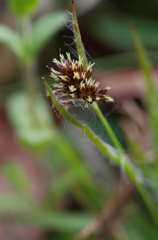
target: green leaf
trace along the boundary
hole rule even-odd
[[[48,14],[35,21],[35,22],[33,25],[33,30],[32,28],[33,34],[33,40],[34,42],[32,51],[34,55],[37,55],[40,51],[51,38],[65,25],[68,20],[68,16],[65,12],[59,11],[50,14]]]
[[[36,213],[33,211],[31,215],[25,217],[23,222],[27,223],[30,225],[32,225],[44,228],[51,229],[60,230],[68,232],[75,232],[79,231],[89,224],[92,221],[93,217],[92,215],[80,213],[61,213],[53,212],[37,211],[37,213]]]
[[[25,59],[25,50],[23,42],[21,37],[16,32],[9,28],[4,25],[0,24],[0,43],[4,44],[7,47],[13,52],[17,55],[15,56],[17,56],[23,60]]]
[[[13,221],[13,217],[15,216],[15,219],[16,223],[40,227],[44,229],[49,229],[60,230],[68,232],[75,232],[79,231],[89,224],[92,220],[94,216],[89,214],[77,213],[63,213],[51,211],[47,211],[41,208],[38,203],[32,200],[28,200],[28,199],[17,196],[9,195],[5,195],[7,196],[0,197],[0,213],[8,213],[8,220],[7,218],[8,223]],[[10,219],[9,214],[13,214],[11,213],[17,213],[19,214],[12,216]]]
[[[3,166],[3,171],[5,175],[9,181],[11,185],[12,185],[20,192],[25,194],[26,193],[30,190],[31,184],[29,181],[28,176],[27,177],[26,173],[22,167],[16,163],[12,161],[13,162],[9,162]]]
[[[7,107],[8,115],[12,124],[13,125],[20,140],[24,145],[30,149],[36,151],[41,151],[51,144],[52,140],[55,138],[56,134],[55,130],[53,128],[52,121],[52,117],[50,113],[49,109],[45,101],[41,98],[35,99],[34,106],[32,106],[28,97],[25,93],[20,92],[13,95],[8,99],[7,103]]]
[[[158,168],[158,146],[157,148],[158,140],[158,123],[157,125],[158,117],[158,100],[157,93],[154,82],[152,72],[151,65],[141,41],[137,31],[133,24],[131,24],[131,30],[134,41],[136,48],[140,64],[142,71],[145,77],[147,89],[147,93],[146,98],[147,96],[148,111],[150,116],[150,120],[152,131],[153,137],[153,141],[155,148],[157,166]]]
[[[10,11],[14,14],[19,17],[25,17],[31,14],[36,11],[37,8],[39,4],[39,0],[7,0]]]
[[[34,201],[26,199],[26,198],[13,195],[7,194],[9,195],[4,195],[0,197],[0,213],[10,213],[15,212],[28,211],[34,209],[35,209],[35,205],[37,208],[37,204],[34,203]]]

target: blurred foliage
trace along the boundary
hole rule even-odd
[[[134,52],[126,52],[124,53],[119,53],[108,56],[103,57],[95,59],[96,63],[96,64],[94,67],[95,71],[102,72],[112,72],[120,70],[131,69],[133,69],[139,67],[139,63],[138,61],[137,54]],[[158,62],[158,52],[156,51],[147,51],[148,57],[149,55],[150,62],[152,66],[157,66]]]
[[[10,9],[10,11],[18,17],[25,17],[31,14],[36,11],[37,8],[39,4],[39,0],[7,0],[8,5]]]
[[[126,230],[129,238],[131,240],[134,238],[139,239],[146,240],[151,239],[156,240],[157,238],[157,232],[153,225],[149,222],[149,220],[142,214],[144,213],[136,213],[138,214],[134,214],[130,220],[128,222],[125,227]]]
[[[34,110],[30,105],[30,102],[28,97],[25,93],[21,92],[19,94],[17,93],[9,98],[7,102],[7,109],[9,117],[19,138],[21,142],[27,146],[34,151],[43,151],[44,148],[49,145],[56,136],[56,134],[53,130],[52,118],[50,112],[46,103],[43,99],[39,99],[36,103],[35,108],[35,113]]]
[[[15,188],[18,191],[23,194],[28,194],[29,191],[30,193],[31,185],[31,184],[28,178],[28,177],[23,169],[17,164],[13,162],[9,162],[8,164],[5,164],[3,169],[4,173],[8,180]]]
[[[52,14],[48,14],[37,21],[35,23],[33,26],[33,38],[34,44],[32,48],[32,52],[33,51],[35,56],[38,54],[41,49],[42,49],[52,36],[56,34],[56,33],[63,25],[68,19],[68,15],[65,13],[60,11],[56,11],[56,12]]]
[[[16,223],[40,228],[45,234],[42,239],[47,240],[61,239],[74,240],[74,235],[89,225],[93,219],[97,220],[102,212],[106,215],[111,206],[108,202],[112,202],[120,196],[124,197],[127,180],[123,174],[124,181],[122,181],[122,174],[116,166],[105,161],[105,157],[98,152],[79,131],[71,127],[58,117],[63,113],[52,114],[46,100],[41,95],[41,91],[45,94],[45,90],[40,83],[33,85],[45,71],[45,67],[59,52],[64,53],[70,49],[74,52],[72,38],[63,39],[63,35],[73,36],[69,30],[63,29],[70,18],[64,9],[68,9],[71,13],[71,0],[42,2],[47,9],[40,8],[40,0],[7,0],[8,11],[6,16],[14,15],[18,23],[13,27],[7,26],[4,22],[0,24],[0,43],[12,51],[17,56],[20,73],[9,79],[9,84],[1,86],[0,95],[3,95],[0,103],[5,109],[10,125],[7,129],[11,127],[10,138],[12,138],[12,130],[15,137],[11,142],[18,154],[14,157],[5,136],[1,136],[2,142],[6,142],[8,156],[0,156],[3,160],[1,169],[3,177],[10,187],[5,193],[0,195],[0,222],[14,227]],[[158,6],[157,1],[121,1],[117,0],[101,1],[76,1],[76,7],[85,46],[91,56],[95,58],[94,71],[100,74],[133,68],[138,68],[141,64],[148,86],[148,91],[145,97],[149,105],[139,99],[138,104],[145,109],[148,116],[151,128],[149,135],[155,134],[154,140],[147,139],[150,146],[150,151],[154,151],[154,144],[156,151],[155,157],[157,160],[157,94],[153,83],[151,66],[156,66],[158,62],[158,46],[157,42],[158,34],[157,28],[158,22],[157,12]],[[112,217],[103,221],[92,235],[86,239],[99,239],[99,234],[104,231],[102,239],[130,239],[156,240],[158,232],[154,222],[149,214],[150,210],[133,190],[129,198],[119,207]],[[146,152],[146,148],[132,138],[132,129],[130,136],[124,136],[120,121],[120,114],[114,113],[110,106],[102,106],[104,113],[112,112],[108,120],[120,142],[125,148],[129,148],[131,159],[134,159],[136,165],[144,175],[144,185],[151,194],[153,202],[157,204],[157,163],[151,162]],[[88,113],[82,110],[71,108],[71,112],[84,122],[104,141],[111,145],[110,139],[93,112]],[[133,41],[129,26],[130,21],[134,22],[146,50],[146,54],[136,39],[137,52],[136,54]],[[33,188],[35,184],[45,197],[39,197]],[[31,176],[33,170],[38,177],[38,182],[34,183]],[[22,161],[29,162],[29,168],[23,166]],[[4,57],[3,64],[8,66],[8,73],[10,68]],[[19,239],[18,232],[11,238]],[[20,147],[19,153],[15,146],[15,142]],[[0,189],[3,188],[3,182],[0,178]],[[129,116],[123,113],[123,117],[129,120]],[[1,129],[6,129],[5,120]],[[109,233],[106,229],[105,225],[109,226]],[[19,155],[20,151],[24,151],[23,155]],[[41,178],[39,167],[43,173]],[[3,149],[0,144],[0,154]],[[66,47],[63,42],[69,43]],[[71,28],[72,21],[68,26]],[[157,219],[157,208],[155,214]]]
[[[25,54],[22,41],[20,37],[17,33],[5,26],[1,24],[0,27],[0,41],[13,51],[17,56],[23,59]]]
[[[62,12],[57,12],[53,14],[46,14],[48,15],[42,17],[38,20],[32,25],[32,41],[25,41],[28,39],[22,39],[22,36],[5,26],[1,24],[0,27],[0,41],[8,47],[19,57],[25,62],[26,61],[30,62],[33,58],[34,59],[44,46],[49,40],[64,24],[67,20],[68,18],[66,14]],[[29,26],[25,25],[24,28]]]
[[[137,27],[138,31],[145,46],[149,49],[157,49],[157,43],[158,33],[157,31],[158,21],[154,20],[151,20],[144,18],[132,15],[118,14],[107,14],[107,12],[102,12],[104,13],[97,13],[94,19],[93,15],[88,17],[88,24],[89,28],[92,33],[92,35],[95,31],[95,35],[101,42],[106,42],[112,46],[112,47],[122,51],[126,51],[133,50],[133,43],[129,29],[129,25],[130,21],[133,21]],[[99,31],[101,27],[102,31]]]

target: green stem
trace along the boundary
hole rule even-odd
[[[73,0],[72,0],[72,4],[73,16],[73,26],[74,34],[77,50],[79,56],[83,58],[82,59],[83,69],[86,70],[87,66],[87,62],[84,48],[82,42],[82,40],[79,27],[77,18],[76,13],[74,2]]]
[[[32,26],[30,20],[31,19],[25,18],[23,20],[22,18],[20,23],[21,27],[21,34],[23,41],[24,47],[26,51],[25,52],[25,56],[21,64],[21,73],[25,88],[29,96],[30,100],[32,103],[32,105],[35,100],[36,102],[36,90],[35,77],[35,73],[36,65],[34,60],[28,58],[28,54],[29,48],[33,45],[32,42],[33,41],[32,36]]]
[[[128,157],[124,152],[123,148],[122,148],[109,125],[105,125],[108,126],[108,130],[110,133],[114,142],[120,150],[121,151],[115,149],[109,145],[105,143],[100,139],[85,125],[79,121],[68,112],[66,110],[57,100],[55,96],[49,86],[46,80],[43,77],[43,81],[48,92],[55,106],[62,115],[63,117],[83,131],[88,138],[92,141],[103,154],[114,162],[121,168],[123,168],[123,169],[126,174],[131,180],[138,190],[143,199],[147,206],[157,226],[158,226],[157,210],[155,205],[150,195],[143,184],[143,178],[141,175],[130,161]]]
[[[35,81],[36,77],[36,63],[35,59],[32,59],[27,56],[29,56],[28,51],[29,51],[31,46],[33,46],[32,41],[33,43],[32,34],[32,26],[31,22],[29,18],[22,18],[24,19],[20,19],[20,31],[23,41],[25,51],[25,55],[23,61],[19,63],[20,67],[21,78],[23,81],[24,87],[27,93],[29,100],[29,106],[33,121],[36,126],[40,127],[40,122],[36,113],[36,85]]]
[[[101,111],[97,103],[95,102],[91,105],[93,109],[97,115],[101,122],[108,134],[117,150],[118,150],[123,153],[125,153],[123,148],[117,138],[110,126],[108,122]]]
[[[158,219],[156,215],[157,211],[155,204],[154,204],[150,195],[147,190],[143,184],[143,179],[140,174],[133,165],[130,161],[123,148],[115,135],[107,121],[104,117],[97,104],[98,103],[94,103],[93,102],[92,107],[96,113],[102,123],[109,135],[114,145],[118,151],[117,153],[109,146],[101,141],[89,128],[78,121],[73,117],[68,116],[69,113],[62,111],[62,115],[68,120],[75,125],[80,128],[95,145],[110,159],[112,159],[118,166],[122,167],[124,171],[134,184],[138,190],[143,199],[147,206],[157,226],[158,226]],[[77,48],[78,54],[82,57],[83,57],[84,62],[83,60],[84,71],[86,69],[87,65],[86,58],[83,45],[77,20],[75,8],[74,1],[72,0],[73,15],[74,21],[74,32]],[[50,93],[48,89],[50,87],[48,86],[47,90]],[[156,134],[155,134],[157,138],[158,135]],[[58,106],[54,105],[58,108]]]
[[[117,138],[108,122],[102,113],[96,102],[95,101],[92,105],[92,107],[95,112],[103,125],[109,136],[114,145],[119,152],[123,154],[124,158],[124,164],[125,164],[124,168],[125,172],[135,185],[143,199],[146,205],[150,211],[156,223],[157,224],[158,224],[158,220],[155,214],[155,210],[157,211],[156,207],[154,206],[153,205],[151,198],[149,194],[145,188],[138,179],[139,174],[138,172],[133,173],[133,168],[132,164],[128,164],[130,163],[130,160],[126,154],[118,139]],[[138,175],[135,179],[135,176],[132,175],[135,174],[134,175],[138,174]],[[139,180],[142,181],[142,179]]]

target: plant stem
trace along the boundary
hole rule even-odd
[[[97,103],[95,102],[91,105],[93,109],[97,115],[101,122],[108,134],[117,150],[121,151],[119,152],[125,153],[123,148],[117,138],[108,122],[101,111]]]
[[[25,56],[22,63],[21,64],[21,70],[22,78],[24,82],[25,88],[29,96],[30,100],[33,103],[35,101],[36,95],[35,74],[35,61],[34,61],[28,57],[29,53],[28,54],[29,48],[33,45],[32,43],[33,39],[32,38],[32,27],[31,22],[29,18],[23,18],[25,19],[21,19],[20,23],[21,27],[21,34],[23,41],[24,47],[26,51],[25,52]]]
[[[156,216],[155,218],[155,206],[153,209],[153,204],[152,204],[150,195],[149,194],[146,190],[144,186],[138,181],[137,177],[135,178],[133,178],[133,172],[131,172],[133,166],[129,164],[129,165],[126,163],[130,163],[130,159],[129,159],[119,141],[113,131],[111,127],[101,111],[97,103],[95,101],[92,105],[92,107],[95,112],[103,125],[114,145],[119,152],[123,154],[125,163],[126,162],[124,169],[125,172],[130,178],[135,185],[143,199],[146,205],[152,214],[156,222],[156,224],[158,224],[158,220]],[[125,170],[125,166],[127,167]],[[138,172],[137,174],[139,174]],[[136,175],[136,172],[135,173]]]
[[[125,154],[123,149],[120,144],[119,144],[117,139],[109,125],[108,132],[110,128],[110,133],[113,133],[111,136],[113,137],[113,141],[117,144],[121,151],[115,149],[109,145],[105,143],[100,139],[85,125],[79,121],[73,116],[68,112],[66,110],[57,100],[55,96],[49,86],[46,80],[43,77],[43,81],[48,92],[55,106],[62,115],[63,117],[83,131],[86,135],[97,147],[104,155],[110,159],[115,163],[121,168],[123,168],[123,170],[136,187],[138,190],[150,212],[156,225],[158,226],[157,209],[150,195],[143,184],[143,178],[140,173],[130,161],[127,155]]]
[[[78,55],[78,56],[82,57],[82,59],[83,69],[86,70],[87,66],[87,62],[84,48],[82,42],[82,40],[79,27],[77,18],[76,13],[74,2],[74,0],[72,0],[72,4],[73,16],[73,26],[75,41],[77,49]]]
[[[36,113],[36,86],[35,82],[36,76],[35,70],[36,72],[36,63],[35,59],[30,58],[29,55],[29,51],[31,47],[32,45],[33,47],[32,30],[32,26],[31,22],[29,18],[22,18],[24,19],[20,19],[20,29],[21,37],[22,37],[25,51],[25,55],[23,61],[19,63],[20,67],[21,78],[23,81],[25,90],[26,90],[28,96],[29,102],[29,107],[31,115],[35,125],[36,126],[40,127],[40,122]]]

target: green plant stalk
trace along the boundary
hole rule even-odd
[[[155,154],[157,170],[158,170],[158,146],[157,148],[158,140],[158,123],[157,125],[158,117],[158,103],[157,92],[154,83],[152,72],[151,65],[148,58],[145,50],[139,36],[134,24],[130,24],[131,31],[135,45],[137,52],[137,53],[141,68],[146,80],[147,90],[147,101],[148,109],[150,117],[151,126],[153,138],[153,142],[155,150]]]
[[[93,110],[94,110],[101,122],[108,134],[111,140],[116,148],[119,152],[125,153],[123,148],[117,138],[108,122],[101,111],[97,103],[95,102],[91,105]]]
[[[43,77],[43,81],[46,88],[55,106],[58,110],[64,117],[67,120],[76,126],[83,131],[92,142],[108,157],[112,159],[117,165],[121,167],[122,165],[122,161],[121,163],[120,157],[124,158],[125,156],[125,155],[119,152],[117,154],[115,151],[110,145],[106,144],[101,140],[84,124],[78,120],[67,111],[57,100],[54,94],[48,84],[46,80]],[[134,166],[132,166],[131,162],[124,161],[124,169],[128,176],[135,182],[136,176],[135,171],[137,170],[130,171],[131,167],[133,170]]]
[[[30,104],[29,105],[31,114],[34,121],[34,124],[39,127],[40,127],[40,123],[38,117],[36,113],[36,88],[35,79],[36,79],[35,75],[36,63],[35,59],[32,59],[28,58],[28,54],[27,52],[32,45],[33,47],[32,40],[33,42],[32,35],[32,26],[29,18],[27,17],[25,18],[19,19],[20,23],[20,31],[23,42],[23,46],[25,50],[25,54],[22,61],[19,65],[20,65],[20,69],[21,77],[23,80],[24,86],[27,93],[29,97]]]
[[[131,180],[134,184],[138,190],[143,199],[147,206],[154,220],[156,225],[158,226],[158,219],[155,213],[157,210],[155,205],[152,201],[152,199],[148,192],[142,183],[143,179],[139,179],[140,175],[136,170],[135,168],[128,158],[129,157],[125,154],[124,150],[116,137],[107,121],[104,117],[97,104],[98,103],[93,103],[92,106],[98,117],[101,121],[103,125],[108,133],[114,145],[118,151],[118,153],[117,154],[112,151],[107,144],[103,143],[89,128],[81,123],[75,119],[71,120],[69,115],[70,122],[71,122],[81,129],[87,136],[102,152],[116,163],[120,168],[123,167],[123,169],[126,174]],[[83,61],[84,71],[87,67],[87,63],[84,48],[83,46],[79,28],[75,9],[74,1],[72,0],[73,17],[74,21],[74,32],[76,43],[78,54],[82,57]],[[63,111],[62,113],[65,118]]]
[[[131,170],[133,174],[134,166],[130,165],[130,160],[126,154],[124,150],[116,136],[111,128],[111,127],[99,108],[97,103],[96,102],[92,104],[92,107],[95,112],[103,125],[109,136],[114,145],[118,151],[119,152],[122,154],[123,154],[124,160],[124,164],[126,163],[127,167],[128,165],[127,169],[124,169],[124,170],[127,175],[131,180],[134,184],[138,190],[150,212],[151,212],[152,216],[155,221],[155,222],[158,227],[158,219],[156,216],[155,211],[157,212],[156,206],[153,206],[152,200],[149,194],[146,189],[136,177],[136,179],[131,176]],[[136,172],[134,173],[139,175],[139,173]],[[130,168],[132,169],[128,169],[128,167]],[[119,165],[120,167],[122,166],[120,165]]]
[[[133,183],[139,192],[143,199],[155,222],[158,227],[158,219],[155,213],[155,210],[157,213],[156,205],[155,207],[151,197],[146,189],[143,184],[143,179],[134,166],[133,166],[120,143],[117,138],[106,119],[103,115],[97,103],[96,102],[92,104],[92,107],[97,115],[101,121],[108,134],[114,145],[118,151],[118,159],[116,162],[119,167],[123,169],[126,174],[130,179]],[[107,154],[103,151],[102,152],[106,154],[105,155]],[[113,160],[114,160],[114,158],[110,158]],[[140,179],[139,180],[139,175],[140,175]],[[100,147],[96,144],[98,147],[98,148]],[[123,160],[122,158],[123,156]]]
[[[72,4],[73,16],[73,23],[74,35],[77,48],[78,55],[82,57],[83,70],[86,70],[87,66],[87,62],[84,48],[82,42],[82,40],[79,27],[77,19],[76,12],[75,8],[74,1],[72,0]]]
[[[117,151],[110,146],[110,145],[106,144],[101,140],[85,125],[79,121],[68,112],[66,110],[57,100],[55,96],[49,86],[46,80],[43,77],[43,81],[46,88],[55,106],[65,119],[67,120],[76,126],[85,133],[85,134],[97,147],[104,155],[110,159],[115,163],[121,168],[123,168],[123,170],[136,187],[141,195],[152,216],[154,220],[156,225],[158,226],[157,210],[155,205],[151,198],[151,197],[146,189],[143,184],[143,179],[139,172],[137,170],[129,160],[126,154],[125,155],[122,151],[115,152]]]
[[[79,27],[77,19],[76,12],[75,8],[74,1],[72,0],[73,17],[74,25],[74,32],[77,49],[78,55],[82,57],[83,69],[85,70],[87,68],[87,64],[86,57],[82,41]],[[104,117],[97,103],[96,102],[91,105],[93,109],[97,115],[103,125],[105,129],[109,135],[114,145],[119,152],[124,153],[124,150],[119,142],[116,137],[116,136],[112,130],[109,124],[105,118]]]
[[[24,81],[24,85],[32,103],[35,101],[36,97],[36,91],[34,71],[35,71],[35,63],[32,59],[28,59],[27,52],[32,44],[33,39],[32,38],[32,28],[31,23],[29,18],[21,18],[23,19],[19,19],[21,28],[21,35],[23,42],[25,50],[25,55],[23,60],[21,64],[21,74]]]

